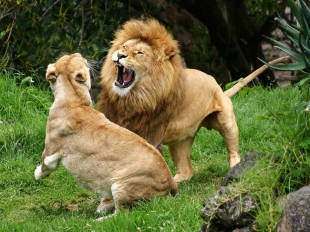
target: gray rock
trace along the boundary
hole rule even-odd
[[[227,187],[228,184],[239,179],[247,169],[253,167],[256,163],[258,159],[258,152],[248,152],[241,160],[241,162],[229,170],[224,179],[219,190],[208,200],[204,203],[204,207],[201,211],[200,215],[204,220],[207,223],[201,227],[200,232],[207,232],[230,231],[234,230],[246,232],[247,231],[254,231],[253,226],[256,225],[254,221],[256,204],[254,200],[249,194],[239,193],[233,187],[229,186]]]
[[[204,207],[199,215],[205,220],[206,224],[205,227],[201,227],[201,231],[209,231],[207,232],[216,231],[226,230],[228,229],[232,230],[236,228],[240,228],[248,226],[253,223],[254,219],[256,204],[253,198],[248,194],[244,194],[240,195],[233,187],[226,187],[222,186],[218,192],[212,196],[209,200],[205,202]]]
[[[258,224],[255,220],[251,225],[241,228],[238,228],[232,231],[233,232],[251,232],[258,231],[257,228],[258,228]]]
[[[249,152],[244,155],[239,163],[230,169],[225,176],[223,181],[221,184],[221,186],[226,186],[231,182],[238,180],[247,169],[253,167],[256,163],[258,159],[258,153],[254,151],[255,152]]]
[[[310,232],[310,186],[307,186],[300,189],[293,194],[289,199],[285,207],[277,227],[277,232]]]
[[[242,227],[247,226],[252,223],[254,219],[253,215],[255,215],[254,209],[256,208],[256,204],[252,197],[251,198],[249,195],[239,196],[238,196],[230,200],[218,208],[217,212],[217,216],[221,221],[224,227],[229,228],[234,228],[238,227],[238,228]]]

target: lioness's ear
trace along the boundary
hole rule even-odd
[[[49,64],[47,69],[46,76],[47,81],[51,82],[55,82],[57,77],[56,68],[55,69],[55,64]]]
[[[53,72],[52,72],[48,73],[48,75],[46,77],[47,81],[54,82],[56,81],[57,77],[55,73]]]
[[[75,77],[75,80],[79,83],[84,83],[87,79],[86,75],[84,75],[81,73],[77,73]]]

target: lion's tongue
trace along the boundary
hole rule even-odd
[[[126,82],[130,82],[132,77],[131,73],[130,73],[126,71],[123,75],[123,82],[128,83]]]

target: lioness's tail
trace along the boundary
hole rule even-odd
[[[264,65],[258,69],[236,84],[231,88],[227,90],[223,93],[229,97],[231,97],[233,96],[241,90],[241,88],[245,86],[250,82],[256,77],[268,68],[268,66],[266,65]],[[290,56],[286,56],[274,60],[270,62],[269,63],[269,64],[286,63],[287,63],[291,61]]]
[[[173,178],[171,184],[171,189],[170,194],[173,196],[175,196],[178,190],[178,184]]]

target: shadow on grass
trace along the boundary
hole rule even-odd
[[[100,214],[95,213],[96,208],[96,204],[89,203],[89,205],[85,206],[79,206],[79,204],[70,203],[66,204],[65,204],[61,202],[54,201],[56,202],[35,207],[31,209],[38,217],[43,218],[50,218],[54,219],[65,218],[76,218],[95,219],[101,216]]]
[[[212,183],[217,180],[218,180],[222,181],[224,177],[228,171],[228,168],[227,170],[222,168],[216,168],[219,166],[209,166],[204,168],[203,168],[196,172],[195,172],[193,177],[191,180],[191,181],[193,184],[198,183],[204,183],[204,184],[208,183]]]

